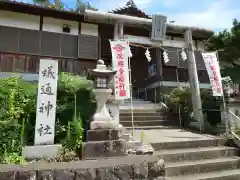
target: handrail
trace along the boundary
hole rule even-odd
[[[166,109],[167,111],[169,108],[165,103],[161,102],[160,101],[160,105]]]
[[[238,140],[240,140],[239,134],[238,136],[230,127],[230,132],[232,136]],[[230,110],[228,110],[228,114],[229,113],[239,121],[240,121],[240,117],[239,117],[234,113]]]
[[[232,115],[238,120],[240,121],[240,117],[239,117],[236,115],[230,110],[227,111]]]
[[[235,137],[237,140],[240,140],[240,138],[236,133],[231,131],[231,135]]]

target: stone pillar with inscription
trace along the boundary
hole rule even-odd
[[[119,128],[119,122],[114,120],[110,115],[108,110],[106,107],[106,103],[110,96],[111,96],[112,90],[109,86],[109,83],[113,76],[117,72],[106,68],[103,60],[98,60],[96,68],[88,73],[93,77],[94,81],[95,89],[94,91],[96,96],[97,104],[97,108],[96,112],[93,117],[93,120],[90,125],[90,129],[87,133],[87,142],[83,143],[82,148],[82,159],[96,159],[106,157],[122,156],[126,154],[126,144],[125,140],[120,140],[119,135],[120,137]]]
[[[54,157],[58,154],[62,147],[61,145],[55,145],[54,142],[55,129],[56,107],[57,90],[58,70],[58,61],[49,59],[40,59],[39,74],[38,90],[36,110],[36,116],[35,135],[34,146],[23,147],[23,156],[30,159],[35,158],[49,158]]]

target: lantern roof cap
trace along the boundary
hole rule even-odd
[[[107,68],[103,60],[101,59],[100,58],[97,62],[97,65],[95,69],[91,70],[91,74],[96,75],[102,75],[100,74],[105,75],[109,75],[114,74],[117,72],[114,70],[110,70],[112,69]]]
[[[104,61],[101,59],[100,58],[97,62],[97,64],[99,64],[104,65]]]

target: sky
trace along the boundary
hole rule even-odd
[[[162,14],[167,16],[169,21],[175,21],[175,24],[183,25],[194,26],[211,29],[218,32],[223,30],[231,28],[232,22],[234,18],[240,19],[240,0],[134,0],[139,9],[150,15],[155,14]],[[124,6],[127,0],[88,0],[92,6],[97,7],[101,11],[108,11],[116,8]],[[74,7],[76,0],[61,0],[69,7]],[[31,0],[24,0],[29,1]]]

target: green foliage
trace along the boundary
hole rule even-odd
[[[23,119],[29,118],[29,115],[35,106],[35,99],[31,99],[33,98],[35,93],[35,89],[32,84],[23,81],[18,77],[10,77],[8,78],[0,79],[0,105],[1,103],[0,111],[0,156],[3,156],[7,153],[16,153],[20,154],[21,152],[23,141],[21,134],[23,135],[22,130],[22,123]]]
[[[86,2],[85,5],[85,9],[96,11],[98,11],[98,9],[94,7],[88,2]]]
[[[47,7],[57,9],[64,10],[64,3],[60,0],[53,0],[53,2],[52,2],[49,0],[33,0],[34,5],[35,4],[37,4]]]
[[[36,4],[47,7],[50,6],[51,6],[51,4],[50,0],[33,0],[33,3]]]
[[[9,120],[5,120],[0,122],[0,156],[4,155],[6,152],[11,153],[15,152],[20,153],[21,153],[21,149],[20,144],[21,140],[20,133],[21,126],[14,120],[15,121]]]
[[[167,96],[166,94],[167,103],[169,107],[172,112],[177,113],[179,109],[180,110],[182,119],[185,121],[189,121],[189,116],[192,112],[192,106],[191,93],[189,88],[185,88],[177,87],[172,90]],[[212,125],[214,126],[221,121],[220,112],[220,105],[221,105],[220,101],[218,101],[212,96],[212,92],[209,90],[204,89],[202,90],[201,91],[201,96],[203,112],[205,116],[207,121]]]
[[[64,129],[69,126],[68,121],[72,120],[73,114],[81,115],[77,118],[82,119],[82,125],[84,129],[87,129],[87,126],[96,110],[96,106],[95,97],[93,91],[93,85],[92,81],[86,80],[86,78],[85,77],[77,76],[73,76],[72,74],[68,73],[61,73],[59,76],[58,86],[57,103],[57,119],[60,121],[63,128]],[[66,135],[66,131],[62,131],[62,133],[58,133],[56,136],[57,141],[65,137]]]
[[[22,146],[27,145],[33,145],[36,114],[36,101],[37,83],[26,82],[19,77],[11,77],[6,78],[0,79],[0,134],[0,163],[22,162],[20,155],[21,155]],[[64,147],[70,150],[75,150],[80,147],[84,137],[84,132],[96,109],[95,97],[92,91],[93,85],[91,81],[89,81],[82,77],[73,75],[69,73],[61,73],[59,76],[57,98],[57,104],[56,117],[57,119],[55,141],[57,143],[63,143]]]
[[[63,147],[68,150],[71,151],[78,151],[81,147],[83,139],[83,134],[84,130],[82,126],[82,120],[80,119],[73,119],[73,121],[70,121],[68,122],[67,133],[66,139],[63,140]]]
[[[23,164],[25,163],[25,159],[22,157],[17,153],[5,153],[4,156],[3,155],[0,159],[0,163],[3,164]]]
[[[225,30],[217,34],[216,34],[209,39],[206,45],[207,45],[208,50],[213,51],[218,50],[220,63],[221,67],[224,68],[221,72],[223,76],[230,76],[234,81],[239,83],[240,82],[239,73],[240,67],[240,22],[234,18],[232,27],[230,31]]]
[[[75,100],[75,104],[74,113],[72,121],[68,121],[67,134],[66,138],[63,143],[63,147],[68,150],[76,152],[77,151],[81,148],[83,137],[83,133],[84,131],[82,123],[82,120],[80,116],[81,115],[77,116],[76,94],[74,98]]]
[[[171,109],[176,112],[178,111],[178,107],[179,108],[184,112],[189,111],[191,111],[191,100],[190,93],[188,88],[184,88],[178,87],[179,88],[175,88],[167,95],[166,96],[167,103],[170,108]]]
[[[65,5],[61,0],[53,0],[53,2],[52,2],[49,0],[33,0],[33,3],[36,4],[43,5],[41,6],[57,9],[62,10],[66,10]],[[76,2],[75,9],[68,9],[71,11],[78,12],[76,13],[81,13],[85,11],[85,9],[94,10],[94,11],[98,11],[98,9],[92,6],[88,1],[86,2],[85,2],[82,0],[76,0]]]

